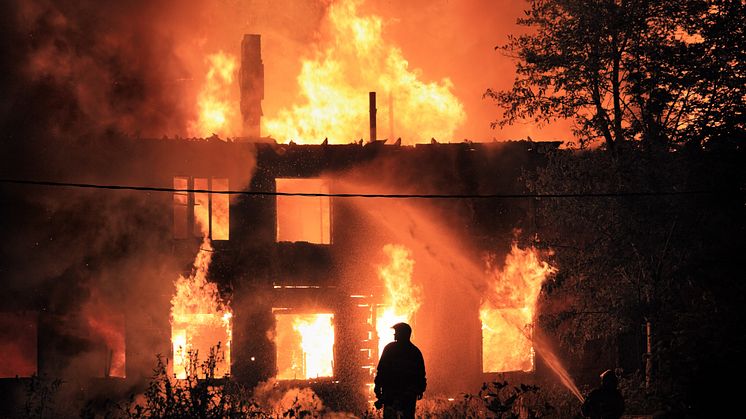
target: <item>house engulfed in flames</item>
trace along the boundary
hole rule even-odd
[[[194,359],[215,361],[198,376],[230,377],[250,386],[269,380],[312,387],[322,394],[356,394],[361,401],[368,397],[382,347],[393,339],[392,325],[403,320],[413,325],[413,339],[426,357],[429,392],[444,394],[473,391],[494,373],[532,373],[536,367],[530,332],[542,281],[554,271],[532,246],[515,244],[516,229],[529,238],[534,228],[534,199],[475,198],[479,195],[525,193],[520,175],[537,167],[559,143],[510,142],[474,143],[432,143],[410,146],[379,140],[317,145],[282,144],[258,136],[262,70],[242,71],[242,112],[251,137],[242,140],[194,139],[136,140],[129,149],[131,159],[160,162],[145,168],[153,185],[172,185],[174,191],[152,192],[148,205],[161,215],[136,227],[156,231],[170,243],[149,261],[166,259],[181,267],[181,272],[157,271],[147,305],[157,312],[132,305],[89,303],[71,320],[34,307],[0,316],[9,360],[1,373],[4,378],[56,372],[73,357],[56,337],[73,322],[98,344],[85,364],[100,382],[123,390],[151,374],[154,354],[166,355],[170,374],[180,379],[190,374]],[[167,165],[152,156],[170,155]],[[258,57],[248,45],[246,55]],[[416,195],[437,195],[424,200]]]
[[[213,373],[217,378],[226,374],[251,384],[272,378],[338,386],[364,386],[371,382],[381,348],[392,339],[391,325],[404,320],[414,325],[413,337],[427,359],[429,389],[446,393],[465,391],[484,381],[486,373],[535,370],[529,329],[542,280],[552,271],[534,249],[513,245],[515,229],[533,230],[533,200],[378,198],[343,194],[425,194],[468,195],[522,192],[519,175],[542,161],[544,153],[557,145],[527,142],[390,145],[379,142],[343,145],[282,145],[274,143],[228,142],[213,140],[139,140],[140,156],[171,153],[174,166],[154,168],[158,184],[171,184],[178,191],[154,193],[151,198],[169,224],[172,247],[163,249],[163,256],[181,261],[183,272],[160,280],[173,285],[173,292],[161,289],[162,319],[148,319],[133,306],[114,313],[106,307],[87,307],[104,349],[99,369],[104,377],[134,377],[147,375],[155,353],[169,354],[171,371],[177,378],[186,376],[191,352],[205,358],[211,349],[218,354]],[[27,366],[4,374],[29,375],[48,363],[55,349],[42,347],[46,338],[37,329],[65,327],[42,312],[22,319],[2,318],[7,324],[30,324],[18,332],[20,358],[29,358]]]

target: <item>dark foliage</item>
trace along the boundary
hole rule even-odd
[[[548,165],[529,180],[530,189],[540,193],[586,192],[635,192],[705,191],[709,193],[588,198],[543,199],[537,202],[538,244],[554,249],[559,273],[546,285],[538,325],[548,333],[558,338],[565,350],[580,360],[591,358],[586,342],[605,342],[599,347],[610,354],[617,367],[627,358],[626,375],[637,371],[639,384],[645,382],[645,367],[653,366],[648,377],[652,381],[639,396],[659,402],[655,407],[641,403],[641,409],[657,408],[701,414],[710,410],[715,399],[728,392],[729,387],[718,387],[743,359],[744,337],[738,331],[745,320],[742,308],[746,302],[746,285],[742,280],[740,240],[746,232],[743,189],[746,182],[743,153],[701,152],[651,154],[628,148],[611,154],[603,151],[560,151],[549,159]],[[644,324],[651,324],[651,355],[648,359]]]
[[[746,4],[740,1],[680,0],[649,1],[643,0],[528,0],[528,9],[518,23],[529,29],[526,35],[511,36],[507,45],[498,48],[517,60],[517,75],[512,89],[507,91],[488,90],[485,95],[495,100],[505,111],[495,125],[503,126],[525,118],[546,124],[560,117],[575,121],[575,133],[581,145],[594,144],[598,139],[610,150],[625,142],[633,142],[647,149],[666,149],[687,146],[718,148],[736,148],[746,129]]]

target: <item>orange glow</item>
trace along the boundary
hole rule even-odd
[[[214,377],[218,378],[230,373],[230,349],[232,334],[232,312],[220,295],[216,284],[207,281],[207,275],[212,255],[211,241],[205,237],[195,260],[192,272],[189,277],[180,276],[175,282],[176,291],[171,301],[172,306],[171,313],[173,356],[173,372],[177,378],[186,379],[190,366],[188,355],[196,353],[199,363],[206,361],[211,348],[220,346],[214,373]],[[204,376],[201,370],[199,376]]]
[[[0,317],[0,348],[3,358],[0,364],[0,378],[29,377],[37,373],[37,351],[38,319],[36,313],[9,313],[1,312]]]
[[[209,237],[209,225],[208,220],[210,208],[209,205],[209,194],[204,192],[194,192],[194,204],[193,208],[195,221],[193,225],[195,237]],[[194,190],[209,190],[209,182],[207,178],[194,178]]]
[[[104,369],[104,376],[126,378],[125,359],[125,330],[124,315],[119,315],[108,312],[104,309],[91,314],[87,318],[88,324],[97,341],[103,341],[105,354],[104,355],[105,364]]]
[[[195,237],[210,237],[214,240],[229,240],[229,199],[228,195],[202,192],[194,192],[194,233]],[[225,191],[229,190],[228,185],[228,179],[224,178],[212,178],[212,186],[207,178],[194,178],[194,189],[198,190]],[[208,225],[208,218],[210,222]]]
[[[277,379],[283,380],[308,379],[333,376],[334,344],[334,335],[333,314],[326,313],[302,314],[276,314],[276,330],[277,360],[278,372]]]
[[[230,210],[229,195],[225,194],[202,192],[193,192],[193,205],[192,203],[194,221],[192,235],[196,237],[208,237],[214,240],[229,240]],[[189,192],[176,191],[173,196],[174,238],[181,239],[187,238],[186,232],[188,223],[189,211]],[[229,190],[229,180],[225,178],[193,178],[193,189],[218,192]],[[189,190],[189,177],[174,177],[174,188],[178,190]]]
[[[197,97],[197,104],[198,112],[197,119],[189,124],[190,135],[198,137],[207,137],[215,134],[224,138],[230,135],[235,135],[240,132],[240,119],[237,112],[233,91],[237,89],[234,80],[237,70],[237,59],[221,51],[207,57],[209,69],[206,75],[204,84]]]
[[[229,240],[229,195],[223,194],[217,194],[213,193],[211,196],[211,238],[214,240]],[[230,186],[227,178],[212,178],[212,191],[228,191]]]
[[[383,280],[386,290],[383,306],[377,314],[376,319],[376,328],[379,340],[379,358],[385,345],[393,341],[394,333],[391,327],[395,324],[401,322],[411,323],[415,314],[421,305],[421,287],[414,285],[411,280],[414,264],[410,250],[401,245],[386,244],[383,249],[391,261],[387,264],[378,268],[379,277]]]
[[[330,198],[325,196],[314,197],[292,196],[277,196],[277,241],[298,242],[302,241],[320,244],[331,244],[330,225]],[[317,179],[276,178],[276,191],[282,193],[310,193],[329,194],[329,187],[325,180]]]
[[[297,79],[301,96],[307,103],[280,110],[275,117],[264,119],[264,131],[281,142],[292,140],[297,143],[319,143],[325,138],[334,143],[349,143],[360,138],[368,138],[369,114],[368,91],[378,92],[378,124],[381,132],[402,138],[405,143],[428,141],[433,137],[447,141],[451,140],[455,131],[466,119],[463,106],[453,93],[453,85],[449,79],[428,83],[422,82],[419,70],[411,70],[400,48],[384,43],[382,18],[375,16],[358,16],[358,10],[361,0],[342,0],[330,4],[327,16],[331,40],[326,49],[316,51],[313,57],[302,60],[301,71]],[[389,119],[389,103],[393,104],[393,124]],[[396,131],[392,133],[388,132],[393,125]]]
[[[174,210],[173,218],[174,224],[174,238],[179,239],[183,239],[187,238],[188,199],[188,192],[174,192],[173,198]],[[184,177],[174,177],[174,189],[179,190],[188,190],[188,178]]]
[[[532,345],[532,328],[537,300],[544,280],[557,270],[547,263],[539,260],[539,252],[534,248],[520,249],[515,243],[506,258],[503,269],[490,268],[491,285],[486,298],[480,307],[480,318],[482,325],[482,367],[484,372],[531,371],[534,367],[534,351]]]

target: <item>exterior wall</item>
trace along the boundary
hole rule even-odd
[[[233,308],[232,376],[250,386],[276,375],[275,346],[270,337],[274,327],[272,307],[285,306],[333,312],[336,320],[335,375],[333,382],[314,383],[320,395],[335,392],[362,395],[363,384],[370,380],[363,369],[366,330],[364,312],[358,309],[352,295],[368,295],[373,303],[381,292],[376,270],[383,260],[381,249],[385,244],[413,240],[410,236],[434,234],[427,229],[442,229],[466,244],[477,260],[481,251],[508,252],[516,228],[531,230],[531,203],[524,200],[368,200],[361,198],[331,198],[332,244],[276,243],[276,198],[270,195],[233,195],[230,210],[230,240],[213,242],[214,252],[209,279],[217,283]],[[229,189],[273,193],[276,177],[329,178],[332,192],[467,194],[518,193],[524,190],[518,176],[542,163],[544,152],[558,147],[557,143],[540,144],[523,142],[495,143],[426,144],[413,147],[388,146],[380,142],[344,145],[279,145],[272,143],[226,143],[221,141],[141,140],[130,145],[125,154],[140,165],[137,171],[104,179],[105,183],[159,185],[172,185],[174,176],[229,178]],[[171,356],[169,313],[174,281],[179,274],[188,274],[201,240],[194,238],[175,240],[172,235],[173,195],[169,192],[149,192],[145,198],[132,191],[144,216],[134,217],[117,257],[100,256],[91,260],[107,273],[107,288],[114,282],[119,298],[111,298],[114,309],[123,311],[126,322],[126,383],[137,385],[150,376],[157,353]],[[414,340],[426,356],[429,391],[451,393],[476,390],[485,376],[481,373],[481,335],[478,316],[479,298],[457,271],[441,272],[439,262],[422,247],[413,249],[416,264],[413,281],[426,284],[423,305],[414,322]],[[39,373],[64,374],[77,350],[39,338]],[[21,303],[19,309],[50,313],[66,311],[57,302],[60,296],[49,294]],[[402,205],[414,215],[424,217],[413,224],[387,224],[400,210]],[[57,323],[45,321],[42,314],[39,328],[51,327],[50,336],[67,336]],[[108,268],[107,262],[128,263],[123,269]],[[443,252],[461,243],[440,243]],[[299,284],[317,287],[306,289],[282,288]],[[347,399],[344,403],[357,404],[363,399]]]

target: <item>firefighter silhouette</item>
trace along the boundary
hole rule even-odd
[[[383,419],[401,419],[414,418],[416,404],[417,400],[421,399],[426,388],[426,380],[424,360],[421,351],[410,341],[412,330],[407,323],[398,323],[392,327],[394,331],[394,342],[387,344],[383,351],[378,364],[374,389],[377,399],[375,406],[384,410]]]
[[[601,386],[591,391],[581,407],[581,411],[584,416],[593,419],[617,419],[621,418],[625,408],[623,396],[617,388],[618,380],[614,372],[610,370],[606,370],[601,376]]]

